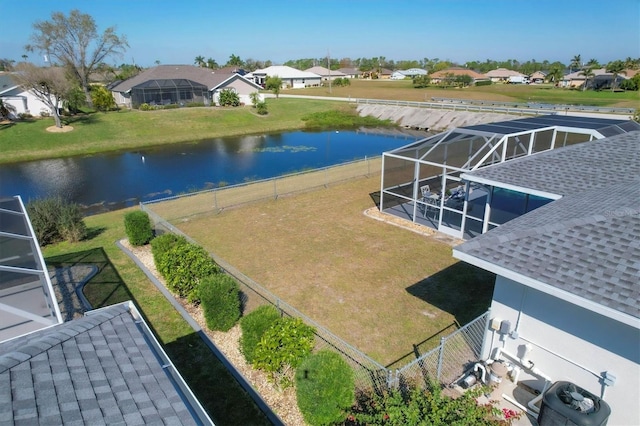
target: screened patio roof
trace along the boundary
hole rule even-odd
[[[20,196],[0,198],[0,342],[5,340],[60,323],[62,319],[47,269],[25,208]]]

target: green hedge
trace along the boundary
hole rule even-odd
[[[161,267],[161,260],[164,255],[173,247],[178,244],[187,244],[187,240],[183,237],[170,233],[166,233],[161,235],[157,236],[151,240],[151,249],[155,265],[159,272],[166,278],[165,272]]]
[[[263,305],[253,311],[240,319],[240,325],[242,333],[240,340],[240,349],[248,364],[254,363],[254,356],[256,348],[266,330],[268,330],[281,316],[279,311],[273,305]]]
[[[314,426],[341,424],[346,419],[347,411],[353,404],[355,400],[355,384],[353,371],[341,356],[335,352],[323,350],[317,353],[309,355],[298,368],[295,376],[297,400],[298,405],[306,422]]]
[[[130,243],[134,246],[141,246],[147,244],[153,237],[153,231],[148,213],[138,210],[125,214],[124,219],[125,231]]]
[[[311,352],[315,343],[315,329],[304,323],[300,318],[284,317],[275,321],[270,328],[266,330],[256,348],[254,355],[254,367],[269,373],[269,377],[278,387],[287,388],[293,384],[294,371]]]
[[[203,279],[219,272],[218,266],[203,248],[195,244],[187,243],[185,244],[177,244],[170,248],[161,258],[159,270],[165,278],[167,287],[180,297],[185,298],[192,303],[199,303],[199,287],[200,283]]]
[[[231,276],[224,274],[217,274],[205,278],[201,281],[199,291],[200,302],[202,307],[207,327],[212,330],[228,331],[237,323],[241,315],[240,293],[238,284]]]

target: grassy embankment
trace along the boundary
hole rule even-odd
[[[64,133],[53,133],[45,130],[54,124],[51,118],[16,123],[0,130],[0,143],[2,147],[1,163],[5,163],[90,154],[181,142],[195,141],[217,137],[247,134],[256,134],[301,129],[306,126],[304,118],[310,114],[336,109],[341,110],[353,108],[342,102],[335,102],[286,99],[268,99],[268,116],[258,116],[252,107],[226,108],[188,108],[152,111],[140,111],[136,110],[105,113],[95,113],[65,118],[65,123],[73,127],[73,131]]]
[[[482,100],[508,102],[527,102],[557,104],[600,106],[604,107],[640,108],[640,97],[638,92],[585,91],[556,88],[549,84],[533,85],[522,85],[494,84],[489,86],[471,87],[460,89],[451,88],[445,89],[432,87],[428,88],[413,88],[411,80],[365,80],[353,79],[350,86],[342,87],[332,86],[330,93],[328,87],[287,90],[282,93],[301,95],[371,99],[381,99],[415,101],[419,102],[430,101],[434,98],[448,98]]]

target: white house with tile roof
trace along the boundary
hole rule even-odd
[[[461,177],[469,182],[515,192],[551,194],[554,200],[454,248],[453,257],[496,274],[496,279],[491,311],[492,326],[486,330],[483,359],[500,358],[518,367],[518,379],[543,393],[554,382],[567,380],[606,402],[611,409],[608,425],[640,425],[640,273],[640,130],[631,132],[557,149],[463,173]],[[527,407],[535,416],[538,406]]]
[[[248,79],[252,79],[253,82],[263,87],[268,77],[279,77],[282,81],[283,88],[301,88],[319,86],[322,84],[322,77],[315,73],[307,71],[303,71],[287,66],[271,66],[266,68],[256,70],[244,76]]]
[[[338,70],[330,70],[327,68],[320,66],[315,66],[305,70],[305,72],[310,72],[321,76],[322,81],[334,80],[338,78],[343,78],[347,77],[345,74]]]

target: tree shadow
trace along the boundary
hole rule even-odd
[[[91,228],[87,228],[86,234],[84,240],[87,241],[91,240],[97,237],[106,231],[107,227],[89,227]]]
[[[98,116],[94,113],[82,113],[78,114],[69,116],[62,116],[61,118],[62,122],[66,125],[70,125],[79,123],[86,124],[92,124],[98,121]]]
[[[455,320],[458,324],[464,325],[486,312],[491,304],[496,275],[460,261],[406,288],[407,292],[433,306],[454,316]]]
[[[7,129],[15,125],[15,122],[13,121],[8,120],[6,121],[0,121],[0,130]]]

